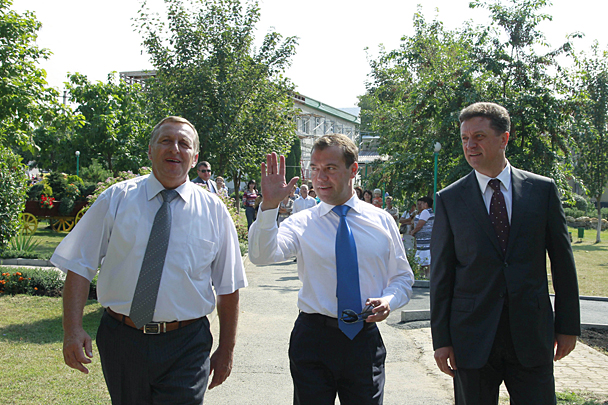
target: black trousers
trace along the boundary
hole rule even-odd
[[[556,405],[555,388],[552,359],[548,359],[547,364],[537,367],[524,367],[517,358],[512,339],[509,321],[509,307],[505,306],[503,310],[491,352],[487,363],[480,369],[468,369],[458,368],[455,373],[454,384],[456,405],[494,405],[498,404],[500,384],[504,381],[510,396],[510,404],[515,405]]]
[[[369,324],[351,341],[337,326],[337,320],[319,315],[301,313],[296,321],[291,334],[289,352],[291,374],[294,385],[294,405],[333,405],[338,394],[341,405],[381,405],[383,401],[386,350],[379,331],[375,324]]]
[[[148,335],[139,330],[123,324],[104,312],[101,320],[96,339],[100,355],[104,375],[113,405],[154,404],[179,404],[198,405],[202,404],[209,376],[210,368],[209,356],[212,345],[212,337],[206,317],[177,330],[157,335]]]

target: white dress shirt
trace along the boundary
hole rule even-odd
[[[335,253],[335,241],[340,217],[332,211],[332,205],[322,202],[314,207],[292,215],[285,219],[278,228],[276,222],[277,209],[263,211],[259,210],[257,220],[252,225],[249,231],[249,258],[253,264],[267,264],[286,260],[297,255],[298,275],[303,285],[299,292],[298,301],[299,310],[309,313],[317,313],[337,318],[337,299],[336,295],[337,281]],[[403,244],[394,220],[387,212],[362,201],[355,195],[344,204],[351,207],[346,218],[354,236],[357,248],[362,308],[367,298],[386,298],[389,302],[392,311],[408,303],[411,294],[414,276],[407,260]]]
[[[317,203],[315,199],[308,195],[305,199],[301,197],[296,199],[294,202],[292,213],[294,214],[298,212],[300,212],[313,207],[317,205]]]
[[[500,180],[500,187],[503,194],[508,215],[509,221],[510,223],[512,216],[512,198],[511,175],[511,167],[509,162],[507,160],[507,165],[499,175],[494,178]],[[475,171],[476,176],[482,195],[486,207],[489,214],[491,200],[494,190],[489,185],[489,180],[495,179]]]
[[[207,315],[213,311],[215,304],[213,288],[218,295],[229,294],[247,285],[234,224],[224,204],[214,195],[203,190],[195,184],[187,181],[175,190],[180,194],[170,204],[172,215],[171,233],[153,320],[159,322],[194,319]],[[115,184],[102,193],[74,228],[56,249],[51,259],[52,263],[67,274],[69,270],[92,281],[100,265],[97,287],[98,299],[101,305],[121,314],[129,315],[132,300],[155,215],[162,203],[160,192],[165,187],[151,174]]]

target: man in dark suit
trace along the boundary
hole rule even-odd
[[[211,179],[211,166],[209,162],[205,161],[202,161],[197,164],[197,172],[198,176],[193,179],[192,182],[202,184],[207,187],[208,190],[213,193],[217,193],[218,188],[216,182]]]
[[[462,145],[466,160],[474,169],[471,173],[437,193],[435,222],[431,242],[431,324],[435,359],[440,369],[454,378],[456,404],[498,404],[499,385],[504,381],[509,392],[512,404],[527,404],[542,405],[556,403],[552,361],[561,359],[574,349],[580,330],[580,315],[576,271],[563,210],[553,180],[511,167],[505,156],[510,128],[510,117],[505,108],[493,103],[476,103],[462,110],[460,116]],[[547,252],[551,263],[552,284],[555,291],[555,317],[550,303],[546,266]]]

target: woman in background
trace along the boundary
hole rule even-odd
[[[248,224],[248,230],[255,218],[255,204],[258,194],[256,187],[256,181],[252,179],[248,182],[247,186],[247,190],[243,194],[243,204],[245,207],[245,211]]]

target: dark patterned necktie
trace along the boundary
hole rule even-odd
[[[337,273],[337,289],[338,311],[338,318],[340,318],[343,311],[347,309],[354,310],[358,315],[362,310],[359,277],[357,253],[355,241],[350,228],[346,220],[346,216],[350,208],[349,206],[342,205],[335,206],[332,210],[340,216],[340,220],[336,236],[335,249]],[[339,321],[339,327],[346,336],[352,340],[358,333],[363,328],[363,324],[359,322],[351,324]]]
[[[510,226],[508,216],[507,209],[503,193],[500,188],[500,180],[496,179],[491,179],[488,185],[494,190],[490,204],[490,218],[500,244],[504,256],[506,252],[509,235]]]
[[[130,313],[130,317],[138,328],[142,327],[146,324],[152,321],[153,317],[168,245],[171,228],[171,219],[170,202],[179,194],[174,190],[161,190],[163,202],[156,214],[150,234],[132,302]]]

